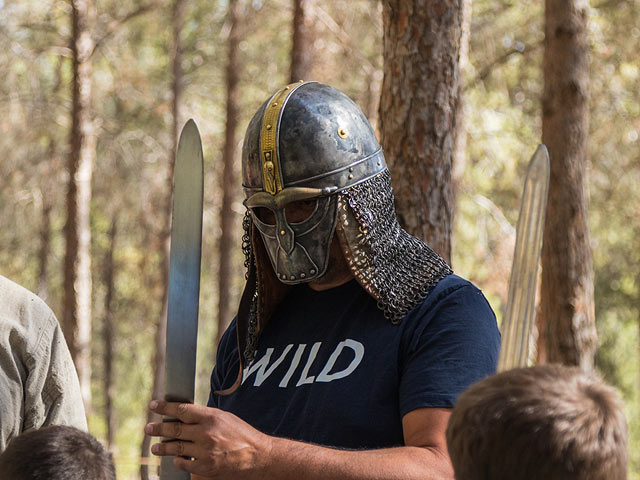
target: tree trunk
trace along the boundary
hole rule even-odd
[[[462,0],[453,2],[442,0],[385,0],[383,6],[384,42],[384,74],[379,117],[382,142],[392,175],[399,221],[410,233],[425,240],[449,262],[451,254],[452,197],[450,180],[458,98],[458,80],[462,14]]]
[[[551,160],[551,179],[542,253],[542,275],[540,315],[547,361],[579,366],[586,371],[593,369],[596,341],[592,264],[587,217],[586,171],[588,163],[587,148],[588,124],[588,34],[587,27],[588,3],[577,0],[545,0],[545,44],[544,61],[543,128],[542,139],[549,151]]]
[[[43,300],[48,301],[49,277],[48,263],[51,250],[51,214],[55,200],[55,193],[58,187],[57,174],[61,168],[57,150],[58,150],[57,142],[52,133],[50,138],[47,153],[47,157],[44,163],[45,164],[42,185],[42,225],[40,235],[41,242],[39,256],[38,290],[38,294]],[[55,82],[50,95],[54,97],[59,94],[62,84],[62,70],[64,59],[60,56],[56,65],[55,74]]]
[[[77,369],[86,410],[91,411],[91,392],[90,388],[91,370],[91,277],[90,247],[91,239],[89,218],[91,197],[91,181],[96,145],[96,135],[90,112],[91,90],[91,62],[90,57],[93,47],[93,40],[90,33],[90,25],[95,14],[93,1],[89,0],[72,0],[72,39],[71,46],[73,62],[71,127],[70,138],[70,151],[68,161],[67,220],[65,227],[66,250],[65,255],[64,298],[63,326],[66,340]]]
[[[234,246],[234,214],[231,206],[235,196],[236,179],[234,174],[235,168],[237,137],[238,107],[238,73],[240,68],[238,55],[240,38],[238,25],[239,19],[239,5],[237,0],[229,0],[228,20],[230,25],[230,33],[228,41],[228,62],[226,71],[227,91],[226,105],[227,109],[225,141],[222,161],[223,167],[221,188],[223,192],[221,212],[221,235],[219,247],[219,273],[218,284],[219,290],[217,339],[218,343],[231,318],[231,281],[232,277],[231,266],[232,253]]]
[[[462,5],[462,16],[460,48],[460,58],[459,63],[460,67],[458,101],[456,114],[455,118],[456,124],[454,136],[454,142],[452,162],[452,202],[454,214],[456,209],[457,197],[463,178],[466,165],[466,156],[467,134],[464,111],[465,103],[465,96],[464,85],[469,73],[469,48],[472,13],[472,0],[463,0]]]
[[[38,277],[38,296],[46,301],[48,294],[48,260],[51,248],[51,213],[52,207],[46,194],[43,195],[42,214],[42,220],[40,232],[39,268]]]
[[[377,132],[378,120],[378,112],[380,104],[381,90],[381,84],[382,76],[380,70],[372,68],[368,72],[366,78],[365,93],[363,105],[363,112],[369,121],[375,133]]]
[[[113,356],[115,337],[115,328],[113,320],[113,300],[115,293],[114,255],[117,231],[117,215],[114,214],[109,234],[109,245],[103,268],[104,282],[106,290],[104,310],[105,308],[104,325],[104,374],[103,372],[105,403],[105,422],[107,429],[106,441],[109,451],[115,444],[115,434],[117,425],[115,419],[113,402],[114,396],[114,381],[113,368],[114,360]]]
[[[45,161],[44,177],[42,183],[42,221],[40,231],[39,265],[38,274],[38,296],[46,301],[48,296],[48,285],[49,281],[48,262],[51,250],[51,213],[53,206],[52,196],[53,196],[52,188],[49,183],[50,179],[54,174],[55,170],[54,165],[56,153],[56,141],[52,138],[50,138]]]
[[[293,23],[292,44],[290,74],[290,82],[293,83],[302,80],[312,80],[313,63],[312,44],[314,36],[313,29],[315,16],[314,12],[315,6],[315,0],[293,0],[294,12]]]
[[[180,105],[183,87],[182,53],[183,49],[181,34],[183,28],[186,5],[186,0],[174,0],[172,15],[173,46],[170,53],[172,68],[172,115],[171,148],[169,155],[166,181],[167,193],[164,210],[165,225],[160,244],[162,249],[161,256],[163,260],[162,278],[163,286],[162,312],[157,326],[155,338],[154,375],[152,394],[152,399],[162,399],[164,392],[164,385],[166,354],[166,334],[168,307],[169,258],[173,183],[173,177],[175,166],[175,161],[178,145],[178,138],[180,122]],[[148,458],[151,438],[145,434],[141,448],[141,456],[143,460],[141,467],[141,479],[149,480],[148,466],[144,459]],[[161,417],[147,410],[147,422],[157,422]]]

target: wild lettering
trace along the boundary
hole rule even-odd
[[[267,348],[264,355],[259,359],[257,359],[244,369],[242,381],[243,385],[254,373],[253,386],[258,387],[277,370],[282,376],[278,386],[282,388],[289,386],[295,374],[297,379],[295,383],[295,387],[316,382],[329,382],[347,377],[353,373],[360,364],[364,356],[364,344],[352,339],[348,339],[339,342],[317,375],[310,375],[310,371],[318,371],[317,367],[313,368],[319,351],[322,346],[322,342],[316,342],[307,350],[307,344],[299,344],[294,350],[294,344],[287,344],[279,355],[275,354],[275,349],[271,347]],[[354,357],[346,368],[335,371],[336,362],[342,355]],[[287,369],[277,369],[282,365],[288,365]]]

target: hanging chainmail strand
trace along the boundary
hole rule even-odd
[[[249,323],[247,335],[247,343],[244,351],[245,365],[249,365],[254,360],[257,350],[259,333],[257,330],[257,302],[258,296],[257,291],[253,295],[251,302],[249,314]]]
[[[245,281],[248,277],[249,273],[249,268],[253,260],[253,256],[251,246],[251,238],[250,234],[251,230],[251,217],[247,209],[245,212],[242,224],[244,232],[242,238],[242,250],[245,258],[244,261],[244,266],[246,270],[245,275]]]
[[[385,170],[377,176],[342,191],[339,195],[338,214],[350,251],[347,259],[354,274],[363,287],[377,299],[379,308],[383,310],[386,318],[398,325],[404,316],[424,299],[439,280],[452,273],[451,269],[442,258],[425,243],[402,229],[397,220],[389,170]]]
[[[248,332],[243,332],[240,334],[246,334],[247,343],[243,354],[245,361],[245,365],[249,365],[255,357],[258,342],[257,315],[257,310],[258,290],[256,286],[249,309],[249,313]],[[244,263],[246,270],[244,279],[248,279],[250,265],[254,260],[251,245],[251,237],[250,233],[252,227],[250,213],[246,211],[242,223],[244,231],[242,238],[242,250],[245,258]]]

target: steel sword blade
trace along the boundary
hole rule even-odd
[[[175,165],[172,215],[166,344],[165,388],[165,401],[194,403],[196,356],[201,260],[203,193],[203,156],[200,134],[194,121],[190,119],[185,125],[180,135]],[[177,469],[173,464],[173,457],[162,457],[160,475],[161,480],[188,480],[191,476],[186,472]],[[176,421],[166,417],[163,421]]]
[[[502,339],[498,365],[498,371],[527,366],[531,330],[535,313],[535,301],[538,267],[541,249],[548,194],[550,169],[548,151],[542,143],[537,149],[529,163],[527,171],[516,231],[516,240],[512,268],[510,277],[507,304],[502,326]]]

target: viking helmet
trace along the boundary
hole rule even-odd
[[[345,95],[332,87],[315,82],[302,82],[284,87],[263,104],[251,121],[245,137],[243,152],[243,185],[246,197],[245,204],[248,208],[253,223],[261,235],[277,279],[286,284],[308,282],[321,277],[327,269],[330,245],[336,225],[338,193],[381,173],[386,167],[380,146],[367,120],[354,102]],[[299,206],[304,201],[309,214],[304,217],[293,218],[293,206]]]
[[[452,272],[444,260],[422,241],[406,233],[397,222],[390,177],[381,148],[368,121],[356,104],[340,91],[317,82],[301,82],[281,88],[260,107],[249,124],[244,141],[242,161],[246,212],[244,223],[243,247],[247,272],[247,282],[238,313],[237,328],[241,365],[250,362],[254,356],[259,334],[277,304],[284,298],[291,284],[314,281],[326,272],[332,238],[337,235],[344,256],[354,277],[378,303],[386,318],[396,324],[426,296],[439,280]],[[290,207],[307,201],[308,216],[292,218]],[[241,374],[236,384],[223,394],[236,390]]]

